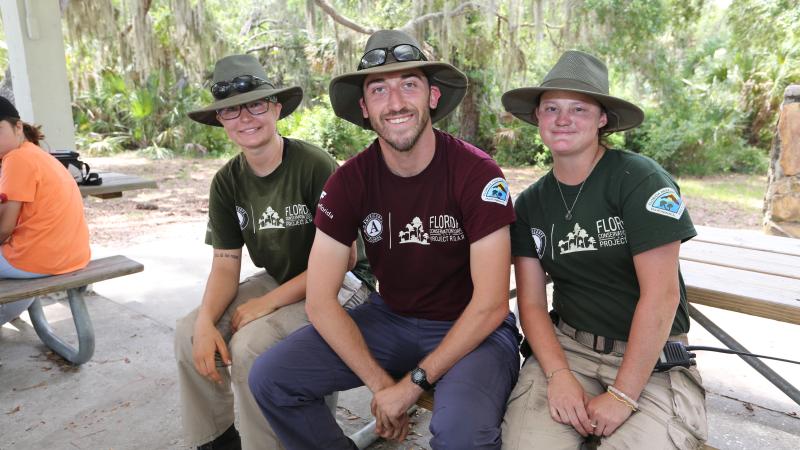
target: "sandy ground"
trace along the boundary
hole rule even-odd
[[[90,226],[92,243],[102,245],[117,244],[158,234],[159,227],[180,222],[204,220],[208,211],[208,191],[211,179],[218,168],[224,164],[225,160],[210,158],[177,158],[165,160],[152,160],[128,154],[113,157],[85,158],[94,170],[124,172],[155,180],[160,188],[156,190],[147,190],[125,193],[122,199],[111,200],[87,199],[86,215]],[[735,205],[686,197],[686,201],[695,224],[729,228],[759,229],[761,217],[761,212]],[[513,193],[519,193],[543,174],[542,170],[527,167],[523,168],[503,168]],[[723,175],[729,179],[750,179],[745,175]]]

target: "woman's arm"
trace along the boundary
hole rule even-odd
[[[11,235],[17,223],[22,204],[22,202],[16,201],[6,201],[0,205],[0,244],[5,242]]]
[[[523,331],[539,364],[548,379],[548,400],[551,417],[557,422],[570,425],[583,436],[587,436],[591,431],[590,422],[585,406],[588,401],[588,396],[570,370],[563,350],[556,337],[550,317],[547,310],[546,285],[546,275],[538,260],[530,257],[515,257],[515,274],[518,294],[517,299]]]
[[[637,279],[640,286],[640,296],[634,314],[625,355],[613,386],[630,398],[636,401],[647,383],[660,353],[669,335],[680,299],[678,271],[678,262],[680,242],[675,241],[633,256]],[[592,399],[587,407],[591,420],[598,425],[594,434],[608,436],[616,430],[634,411],[624,403],[607,392]]]

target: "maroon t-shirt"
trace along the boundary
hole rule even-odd
[[[328,180],[321,195],[315,218],[317,228],[348,247],[360,229],[372,270],[379,282],[379,291],[389,308],[400,315],[433,320],[456,320],[471,299],[473,288],[470,273],[469,245],[515,220],[507,184],[501,170],[489,156],[477,148],[446,133],[435,130],[436,140],[435,155],[428,167],[413,177],[401,177],[391,173],[383,160],[377,140],[365,150],[345,163]],[[492,266],[479,269],[493,271]]]

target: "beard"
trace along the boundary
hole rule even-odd
[[[415,146],[430,120],[430,110],[426,107],[416,116],[419,120],[414,128],[404,133],[396,133],[391,131],[389,127],[385,125],[385,117],[391,115],[412,113],[412,109],[404,108],[401,111],[376,117],[370,116],[370,124],[379,137],[397,151],[402,152],[408,152]]]

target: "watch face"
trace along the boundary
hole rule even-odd
[[[411,377],[413,382],[417,383],[422,382],[425,378],[425,374],[421,370],[417,369],[413,371],[412,370]]]

